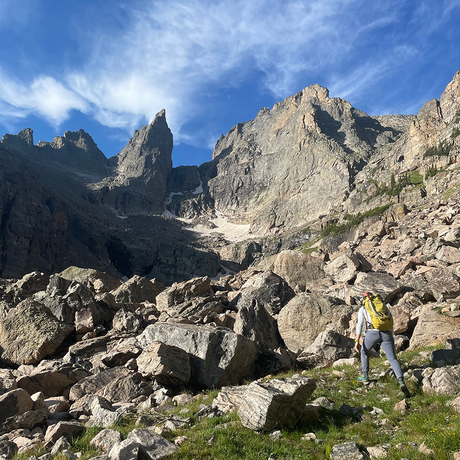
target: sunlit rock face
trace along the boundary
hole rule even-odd
[[[288,228],[298,226],[329,212],[346,198],[352,186],[356,173],[361,170],[373,153],[401,135],[405,122],[394,128],[391,123],[381,124],[378,120],[352,107],[350,103],[338,98],[330,98],[328,90],[317,85],[312,85],[301,92],[278,103],[271,110],[263,108],[254,120],[239,124],[217,142],[213,154],[213,161],[200,168],[206,191],[214,202],[216,211],[223,213],[234,222],[251,224],[251,229],[255,232],[269,234]]]

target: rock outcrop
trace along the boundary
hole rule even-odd
[[[172,134],[166,122],[165,111],[161,110],[150,124],[135,132],[125,148],[115,157],[110,160],[115,175],[91,186],[94,190],[98,190],[104,205],[115,210],[120,216],[141,215],[162,215],[166,196],[166,189],[167,179],[172,167],[171,157],[173,145],[173,139]]]

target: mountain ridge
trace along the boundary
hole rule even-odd
[[[0,276],[18,277],[35,269],[51,272],[63,269],[64,260],[83,266],[97,262],[95,267],[120,275],[162,276],[165,283],[207,274],[214,276],[223,269],[219,264],[235,267],[230,243],[216,225],[216,217],[233,224],[249,226],[248,238],[259,236],[284,238],[284,234],[307,228],[320,229],[329,221],[339,221],[349,214],[361,213],[389,202],[381,190],[391,184],[392,178],[417,170],[423,175],[431,168],[444,166],[457,161],[459,142],[455,134],[459,128],[460,74],[459,70],[439,99],[429,100],[415,116],[393,115],[369,116],[341,98],[330,98],[328,89],[315,84],[275,104],[272,109],[262,108],[253,120],[236,125],[216,142],[212,160],[197,167],[172,167],[173,136],[167,124],[165,110],[160,111],[151,123],[135,132],[128,144],[117,156],[107,159],[88,134],[81,130],[58,136],[51,142],[33,143],[33,131],[28,127],[16,135],[5,134],[0,142],[3,152],[9,151],[22,160],[15,163],[15,181],[9,182],[3,171],[3,199],[0,203],[1,254]],[[28,193],[42,199],[27,198],[21,187],[22,162],[33,165],[35,178]],[[42,244],[37,248],[37,230],[58,241],[66,234],[67,242],[59,251]],[[210,239],[181,229],[198,223],[216,231]],[[419,189],[407,184],[396,201],[415,200]],[[435,149],[448,142],[448,155],[425,156],[427,149]],[[194,262],[185,264],[190,272],[178,269],[189,252]],[[172,220],[163,214],[179,218],[182,222]],[[149,233],[159,240],[155,243]]]

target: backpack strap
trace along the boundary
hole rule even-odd
[[[365,319],[366,325],[366,330],[373,329],[371,330],[375,330],[372,323],[370,316],[367,310],[365,305],[363,305]]]

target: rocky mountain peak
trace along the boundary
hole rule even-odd
[[[34,145],[33,140],[33,130],[30,128],[26,128],[22,130],[16,135],[6,134],[2,137],[0,143],[5,147],[9,147],[22,152],[23,153],[30,153]]]
[[[167,124],[165,111],[163,108],[155,117],[149,125],[143,127],[139,130],[136,130],[125,148],[117,156],[117,168],[118,175],[127,178],[150,176],[158,166],[163,170],[167,175],[172,167],[172,161],[171,157],[173,144],[173,136]]]
[[[172,169],[172,159],[173,137],[167,124],[165,110],[161,110],[149,125],[136,130],[126,146],[117,156],[110,160],[113,166],[114,174],[97,184],[93,184],[93,188],[99,190],[104,203],[118,214],[123,216],[138,215],[155,215],[162,214],[165,200],[167,179]]]
[[[81,150],[90,154],[94,154],[100,157],[101,155],[105,157],[99,149],[94,141],[91,136],[82,129],[77,130],[79,131],[66,131],[63,136],[56,136],[51,143],[40,142],[40,147],[44,147],[49,146],[54,149],[61,149],[65,147],[75,150],[75,146],[79,150]]]
[[[98,150],[98,148],[92,137],[86,132],[82,128],[77,131],[66,131],[63,137],[65,142],[69,142],[73,144],[79,148],[87,151],[94,150]]]
[[[25,142],[26,142],[27,145],[32,146],[34,145],[33,136],[33,130],[30,128],[25,128],[19,132],[17,136]]]
[[[304,224],[338,205],[350,191],[356,175],[379,149],[395,141],[403,132],[387,118],[384,126],[378,120],[355,108],[348,101],[338,98],[330,98],[328,89],[317,85],[312,85],[274,105],[272,109],[262,109],[254,120],[238,124],[217,142],[213,154],[213,161],[203,176],[211,175],[205,188],[214,202],[216,209],[236,223],[250,224],[253,231],[260,233],[276,233],[279,229]]]
[[[400,173],[422,167],[422,172],[433,163],[433,155],[425,155],[428,149],[439,149],[443,144],[446,149],[440,156],[446,156],[447,151],[453,151],[459,147],[459,139],[457,133],[460,128],[460,72],[457,72],[442,94],[439,99],[433,99],[426,102],[416,116],[412,118],[409,128],[406,133],[392,148],[385,170]]]

